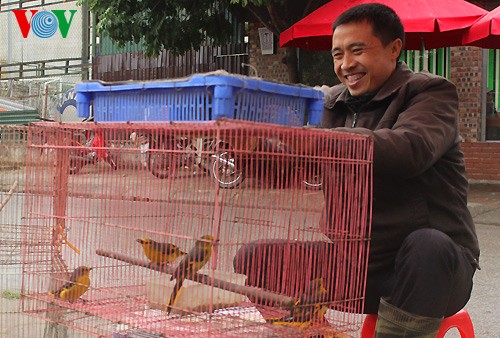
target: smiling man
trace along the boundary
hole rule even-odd
[[[404,46],[404,30],[401,21],[393,10],[383,5],[373,3],[354,7],[341,14],[333,25],[332,53],[335,72],[342,83],[327,89],[322,127],[367,135],[374,140],[374,170],[371,237],[364,309],[365,313],[378,313],[376,337],[435,337],[443,317],[451,316],[465,306],[471,294],[473,276],[478,265],[479,249],[475,228],[467,204],[468,184],[457,125],[458,96],[455,86],[444,78],[424,72],[414,73],[398,59]],[[290,242],[274,240],[260,240],[241,246],[232,262],[236,272],[247,275],[247,284],[282,293],[290,293],[289,282],[298,285],[299,278],[310,280],[322,276],[330,298],[337,292],[336,287],[345,281],[337,281],[347,276],[335,275],[331,266],[336,260],[336,238],[330,242]],[[320,225],[326,235],[334,233],[339,201],[333,201],[331,196],[340,196],[334,191],[343,185],[334,180],[342,176],[335,173],[338,168],[334,167],[322,172],[325,206]]]
[[[375,337],[435,337],[443,317],[453,315],[467,303],[472,289],[472,278],[478,265],[479,249],[475,228],[467,206],[468,185],[457,125],[458,97],[455,86],[445,79],[425,72],[415,73],[398,60],[404,45],[404,30],[401,21],[393,10],[381,4],[366,4],[351,8],[339,16],[333,25],[332,53],[335,72],[342,84],[328,89],[322,126],[367,135],[374,139],[374,187],[372,228],[365,309],[367,313],[379,313]],[[322,224],[325,228],[334,223],[333,201],[327,201]],[[326,172],[325,196],[329,196],[328,175]]]

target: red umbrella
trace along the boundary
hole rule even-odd
[[[464,0],[415,0],[411,1],[401,0],[380,0],[375,2],[382,3],[394,9],[403,22],[406,34],[406,44],[405,49],[420,49],[424,46],[428,49],[462,45],[462,37],[466,30],[479,18],[489,12]],[[280,34],[280,47],[294,47],[315,50],[331,50],[332,23],[343,11],[356,5],[374,2],[373,0],[333,0],[313,12],[296,23]]]
[[[465,33],[462,41],[464,45],[469,45],[493,49],[500,49],[500,6],[499,6],[476,21]]]

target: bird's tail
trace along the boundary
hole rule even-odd
[[[277,317],[270,317],[265,319],[267,323],[275,323],[284,322],[288,322],[292,321],[292,318],[290,316],[286,315],[287,316]]]
[[[56,290],[52,290],[47,292],[48,294],[49,295],[55,298],[60,298],[60,294],[61,294],[63,288],[62,287]]]
[[[168,304],[166,307],[167,314],[171,314],[170,313],[175,302],[179,294],[179,292],[181,288],[184,281],[184,278],[177,278],[177,279],[171,294],[170,297]]]

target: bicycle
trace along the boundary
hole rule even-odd
[[[313,190],[321,189],[322,184],[322,180],[319,166],[311,163],[300,163],[293,168],[291,167],[291,163],[284,161],[283,162],[277,161],[277,157],[271,157],[267,159],[256,159],[251,156],[238,156],[230,142],[222,141],[218,143],[217,152],[211,156],[213,157],[211,172],[215,181],[218,183],[221,188],[234,188],[240,185],[248,174],[259,174],[259,168],[266,167],[275,172],[261,174],[275,174],[274,181],[275,185],[279,185],[287,179],[285,176],[296,170],[295,175],[306,188]],[[250,152],[268,152],[283,155],[289,154],[294,155],[294,150],[280,140],[272,138],[257,138],[250,142],[254,144],[250,146]],[[268,160],[274,162],[273,164],[263,165],[259,162]]]

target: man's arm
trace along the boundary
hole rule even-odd
[[[373,130],[362,128],[335,128],[339,130],[371,136],[374,140],[374,169],[377,175],[395,175],[399,178],[408,178],[416,176],[427,170],[446,154],[449,149],[458,141],[457,121],[458,97],[455,86],[451,82],[435,77],[429,77],[417,88],[410,88],[406,97],[407,102],[405,110],[400,113],[398,118],[392,128]]]

